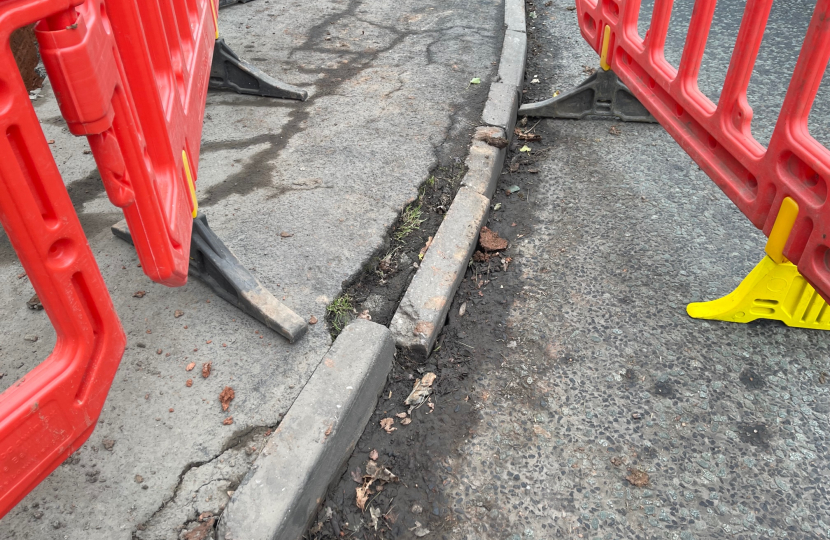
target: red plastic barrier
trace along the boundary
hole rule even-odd
[[[579,24],[583,36],[598,53],[602,51],[606,25],[609,29],[608,62],[611,68],[681,146],[715,182],[749,219],[768,236],[784,197],[791,197],[798,203],[799,213],[783,254],[797,264],[799,272],[830,302],[830,213],[827,206],[828,186],[830,179],[830,151],[812,137],[806,123],[830,56],[830,0],[818,0],[775,128],[767,149],[753,138],[750,127],[752,112],[746,98],[746,92],[773,0],[747,0],[736,43],[718,104],[714,104],[698,89],[697,78],[715,7],[716,0],[696,0],[679,67],[675,69],[664,57],[664,47],[674,0],[656,0],[650,27],[644,39],[637,33],[640,0],[576,0]]]
[[[186,284],[192,223],[196,210],[195,183],[203,116],[215,31],[215,9],[210,0],[182,0],[155,2],[120,0],[115,2],[64,0],[61,12],[41,22],[36,28],[41,54],[63,115],[73,134],[87,136],[110,200],[123,209],[144,272],[153,280],[172,287]]]
[[[13,30],[65,9],[68,2],[53,0],[7,0],[0,3],[0,73],[0,177],[0,220],[55,329],[57,337],[55,348],[48,358],[0,395],[0,518],[89,437],[94,427],[124,350],[125,337],[107,290],[42,131],[9,48],[9,36]]]

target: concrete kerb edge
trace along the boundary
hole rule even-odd
[[[390,329],[398,346],[428,357],[443,327],[449,307],[466,270],[466,259],[452,269],[441,268],[444,277],[437,285],[428,273],[435,274],[438,270],[428,260],[433,250],[442,250],[446,267],[450,246],[454,254],[467,253],[468,259],[478,242],[478,233],[488,214],[491,199],[496,187],[506,154],[506,148],[499,149],[486,143],[485,138],[504,136],[509,142],[512,138],[524,77],[527,43],[524,4],[524,0],[505,0],[505,34],[498,72],[500,79],[492,83],[482,115],[484,126],[477,128],[466,162],[469,169],[439,231],[444,230],[464,231],[464,239],[445,239],[446,246],[436,246],[435,240],[411,282],[393,318]],[[473,192],[486,200],[483,214],[471,201]],[[469,226],[476,227],[473,235],[468,234]],[[448,223],[448,219],[456,222],[463,221],[467,223]],[[504,132],[492,131],[500,127]]]
[[[357,318],[346,326],[327,352],[236,490],[221,516],[217,531],[217,540],[292,540],[301,538],[316,513],[329,487],[337,479],[376,407],[378,397],[385,385],[395,353],[395,347],[389,330],[382,325]]]

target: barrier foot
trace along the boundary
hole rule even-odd
[[[286,338],[291,344],[305,334],[308,327],[306,321],[279,301],[246,269],[242,266],[233,254],[209,227],[205,216],[201,213],[194,219],[191,239],[189,272],[212,288],[217,295]],[[133,243],[126,221],[122,220],[111,227],[113,234],[125,241]]]
[[[778,263],[766,255],[763,260],[750,272],[734,291],[716,300],[688,304],[687,312],[692,318],[720,320],[741,323],[747,323],[757,319],[767,319],[778,320],[791,327],[830,330],[830,311],[828,305],[809,283],[800,274],[795,265],[788,261]]]
[[[219,38],[215,42],[209,81],[209,89],[218,90],[229,90],[241,94],[290,99],[305,101],[309,94],[303,89],[282,82],[275,79],[249,63],[239,58],[225,42],[223,38]]]
[[[253,0],[219,0],[219,6],[218,4],[219,9],[240,3],[247,3]]]
[[[581,119],[587,116],[595,116],[615,118],[627,122],[643,122],[656,123],[657,121],[630,91],[613,71],[600,69],[576,87],[556,97],[541,102],[525,104],[519,108],[518,114],[524,116],[569,119]]]

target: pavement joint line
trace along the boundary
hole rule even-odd
[[[505,4],[506,29],[499,66],[499,79],[510,77],[510,82],[493,81],[482,116],[486,125],[476,129],[466,163],[470,167],[425,258],[409,286],[389,328],[357,318],[344,328],[292,405],[235,492],[221,516],[217,530],[218,540],[254,540],[297,539],[303,535],[325,497],[327,489],[337,478],[369,420],[394,359],[395,344],[429,355],[443,326],[447,312],[478,240],[479,231],[485,221],[507,150],[491,146],[484,137],[511,139],[525,68],[526,42],[523,0],[507,0]],[[413,318],[425,313],[415,304],[418,295],[431,294],[423,305],[431,321],[419,327]],[[340,385],[350,391],[346,395],[336,392],[332,382],[337,379],[358,381],[361,385],[356,392],[352,385]],[[434,278],[436,265],[430,263],[444,263],[444,275],[438,283]],[[343,399],[351,399],[348,406],[334,403]],[[345,366],[338,374],[331,373],[345,362]],[[342,407],[343,416],[331,415]]]
[[[489,144],[486,138],[501,138],[511,140],[523,83],[526,58],[527,42],[523,0],[507,0],[505,4],[505,22],[507,26],[500,59],[498,80],[492,83],[482,116],[485,126],[477,128],[465,163],[469,169],[462,181],[462,185],[421,264],[405,293],[390,325],[390,329],[398,346],[428,357],[446,321],[447,313],[466,270],[468,261],[477,244],[480,228],[485,222],[506,154],[506,148],[498,148]]]

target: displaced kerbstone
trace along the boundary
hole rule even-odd
[[[525,32],[526,30],[524,0],[506,0],[505,5],[505,24],[508,30],[511,30],[519,32]]]
[[[453,297],[464,275],[469,260],[475,246],[479,231],[487,215],[489,199],[469,187],[461,187],[450,208],[390,324],[390,328],[398,345],[425,356],[429,354],[444,323]]]
[[[500,127],[506,131],[508,135],[511,134],[515,125],[519,101],[519,91],[517,87],[509,84],[495,82],[491,84],[489,94],[482,115],[483,122],[488,125]]]
[[[498,72],[500,82],[511,85],[518,89],[523,86],[527,44],[527,37],[525,33],[512,30],[507,30],[505,34]]]
[[[505,147],[509,139],[500,127],[477,127],[468,156],[465,161],[468,170],[462,181],[462,186],[469,187],[478,193],[488,198],[492,198],[506,154],[506,147],[499,148],[486,141],[503,140]]]
[[[220,521],[217,538],[224,540],[294,540],[302,536],[324,497],[329,484],[338,476],[367,423],[385,383],[396,350],[388,328],[369,321],[358,319],[351,322],[338,337],[272,436],[232,497]]]

